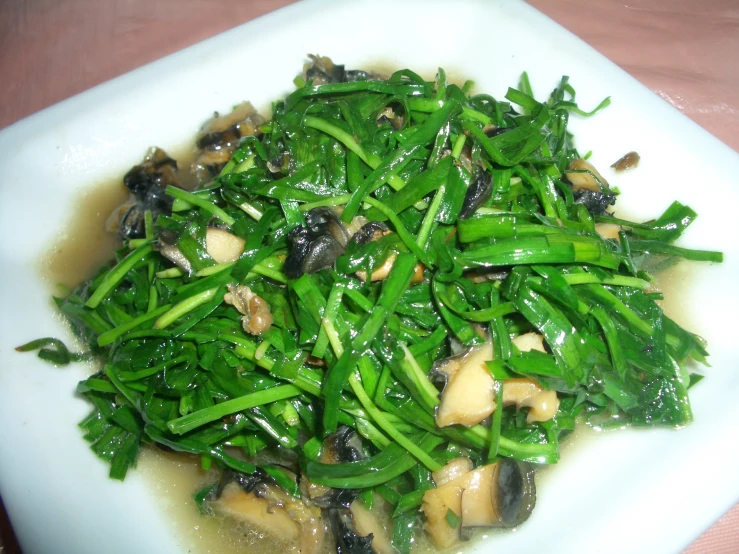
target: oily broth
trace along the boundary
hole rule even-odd
[[[77,208],[62,232],[58,236],[54,244],[41,259],[41,274],[55,286],[59,285],[71,289],[83,282],[94,274],[98,268],[111,259],[116,248],[122,244],[116,235],[106,232],[105,227],[106,220],[113,210],[128,199],[128,192],[120,180],[92,188],[80,194],[75,204]]]

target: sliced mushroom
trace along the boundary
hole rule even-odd
[[[235,107],[230,113],[224,115],[214,114],[214,117],[207,121],[203,126],[197,140],[200,148],[205,148],[213,145],[215,141],[214,135],[230,132],[236,133],[239,138],[257,133],[257,127],[263,122],[263,118],[259,116],[256,110],[250,102],[243,102]],[[221,141],[217,143],[219,147],[227,146]]]
[[[325,534],[320,509],[308,506],[299,499],[293,497],[274,485],[264,482],[258,483],[248,491],[234,481],[223,488],[218,499],[211,504],[216,511],[244,522],[281,540],[298,541],[301,554],[315,554],[321,550]]]
[[[461,497],[463,490],[464,476],[441,487],[426,491],[423,496],[422,507],[426,520],[426,530],[439,548],[444,549],[454,546],[460,539],[460,527],[451,525],[448,513],[453,513],[457,518],[461,518]]]
[[[544,338],[540,333],[530,332],[515,337],[512,341],[515,346],[522,352],[526,352],[534,350],[546,353],[546,350],[543,343]]]
[[[634,151],[630,151],[610,166],[619,172],[627,170],[636,167],[640,161],[640,157],[638,153]]]
[[[598,223],[594,225],[596,233],[597,233],[604,239],[608,239],[619,240],[619,234],[621,230],[621,226],[616,224],[610,223]]]
[[[527,519],[533,509],[535,501],[535,488],[532,469],[530,465],[518,462],[509,458],[504,458],[499,462],[479,468],[466,476],[466,485],[461,497],[462,526],[466,528],[471,527],[514,527]]]
[[[361,501],[355,500],[350,507],[354,527],[358,535],[366,537],[372,536],[371,549],[377,554],[396,554],[390,538],[392,530],[387,528],[372,512],[365,507]]]
[[[370,278],[371,282],[381,281],[388,277],[397,257],[397,253],[391,253],[381,266],[377,268],[371,273]],[[417,284],[423,282],[425,265],[419,263],[415,266],[413,276],[411,280],[411,284]],[[362,282],[367,282],[367,272],[363,270],[357,270],[356,274]]]
[[[427,520],[427,529],[437,546],[444,548],[452,547],[460,538],[462,528],[480,527],[513,527],[525,521],[533,509],[535,502],[535,486],[532,467],[528,464],[506,458],[494,464],[486,465],[464,474],[440,487],[425,492],[423,499],[422,508]],[[455,527],[450,523],[449,512],[460,518],[460,525]]]
[[[244,250],[245,240],[223,229],[211,227],[206,230],[206,250],[211,257],[218,263],[232,262],[238,260]]]
[[[436,414],[436,422],[439,427],[444,427],[455,424],[471,426],[481,422],[495,410],[496,406],[494,398],[494,380],[486,365],[487,361],[493,361],[493,347],[491,342],[487,342],[481,345],[473,347],[463,354],[436,363],[432,371],[443,374],[446,378],[446,384],[441,395],[441,401]]]
[[[515,405],[519,408],[528,406],[527,423],[547,421],[553,418],[557,413],[559,406],[559,401],[556,392],[544,389],[538,383],[531,379],[527,378],[504,379],[503,386],[503,402],[504,406]]]
[[[172,262],[189,275],[192,271],[192,265],[180,250],[177,245],[178,238],[175,232],[168,229],[161,229],[157,236],[157,240],[154,247],[159,251],[161,255]]]
[[[284,508],[273,505],[267,499],[258,497],[252,492],[246,492],[237,483],[229,483],[223,490],[220,497],[213,504],[214,509],[218,512],[244,522],[252,526],[283,540],[297,541],[300,535],[300,525],[292,519]]]
[[[594,166],[584,159],[576,159],[569,164],[568,169],[565,174],[568,180],[573,186],[573,191],[588,190],[596,192],[600,192],[604,189],[609,189],[609,184],[597,170]]]
[[[460,457],[450,461],[442,467],[443,468],[432,473],[432,477],[437,488],[457,479],[473,469],[473,463],[468,457]]]
[[[228,291],[224,296],[224,300],[227,304],[231,304],[243,315],[242,320],[242,327],[248,333],[254,335],[259,335],[265,332],[271,327],[273,319],[268,303],[263,298],[252,292],[248,286],[242,285],[228,284]]]
[[[313,62],[304,66],[304,71],[303,78],[307,81],[311,80],[314,86],[344,81],[345,73],[345,69],[343,65],[334,64],[330,57],[309,54],[308,56]]]

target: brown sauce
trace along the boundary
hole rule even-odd
[[[71,216],[49,251],[42,257],[41,266],[42,275],[54,285],[72,288],[91,277],[99,267],[110,260],[115,249],[120,246],[120,240],[113,234],[106,232],[105,227],[106,220],[113,210],[128,199],[128,192],[119,180],[83,192],[76,201],[77,209]]]

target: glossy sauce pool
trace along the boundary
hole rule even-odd
[[[290,544],[222,517],[201,515],[192,496],[204,486],[217,480],[216,472],[206,472],[201,469],[197,457],[170,454],[153,447],[144,447],[141,452],[135,471],[141,472],[150,484],[153,495],[168,515],[177,538],[183,551],[201,554],[234,554],[238,553],[271,554],[278,552],[298,552],[297,545]],[[113,251],[121,245],[116,236],[105,232],[105,223],[111,212],[129,197],[121,178],[90,189],[80,196],[77,211],[70,219],[70,223],[41,261],[40,270],[52,286],[55,294],[63,293],[91,277],[100,266],[111,259]],[[693,264],[679,263],[659,273],[654,286],[664,292],[666,300],[661,303],[665,313],[682,326],[690,325],[690,315],[679,293],[690,284]],[[562,444],[563,462],[572,448],[580,448],[599,432],[581,424],[578,429]],[[413,553],[437,552],[422,533],[423,538],[414,545]],[[544,485],[556,470],[551,467],[537,469],[537,485]],[[180,163],[181,168],[189,167],[189,149],[183,149],[174,156]],[[481,530],[473,541],[484,540],[506,530]],[[449,551],[468,550],[471,541]],[[325,552],[331,552],[327,544]]]

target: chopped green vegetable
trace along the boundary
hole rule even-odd
[[[384,80],[320,81],[338,67],[316,58],[322,69],[297,80],[298,90],[273,106],[273,119],[247,138],[206,187],[191,192],[169,185],[165,192],[174,199],[173,212],[145,218],[145,235],[130,242],[117,261],[57,303],[89,350],[83,355],[70,353],[59,339],[40,339],[18,348],[60,365],[94,356],[104,359],[104,369],[77,387],[95,408],[80,425],[94,452],[111,463],[110,476],[122,480],[144,442],[199,456],[203,465],[239,475],[240,483],[262,480],[297,502],[345,511],[347,507],[303,498],[295,477],[259,454],[289,451],[306,479],[373,504],[375,491],[393,506],[392,542],[405,553],[417,532],[427,491],[437,488],[430,472],[444,471],[450,461],[464,457],[476,469],[508,458],[542,464],[557,462],[560,440],[570,433],[578,417],[599,425],[684,425],[693,420],[687,390],[701,378],[692,369],[708,355],[701,339],[680,327],[661,310],[646,271],[655,257],[720,262],[721,253],[685,249],[674,244],[697,214],[676,202],[654,221],[640,224],[611,217],[604,209],[618,194],[604,186],[599,192],[578,190],[567,179],[568,166],[581,158],[567,129],[568,115],[589,116],[608,105],[608,98],[590,113],[578,107],[565,77],[546,102],[535,101],[527,75],[505,97],[518,106],[447,83],[443,70],[432,83],[405,69]],[[454,536],[467,518],[449,505],[437,522]],[[229,243],[232,254],[217,252],[208,233],[215,226]],[[602,222],[620,226],[619,239],[604,238],[597,232]],[[210,485],[196,495],[201,507],[224,488]],[[541,416],[536,395],[546,395],[551,413]],[[468,419],[478,399],[488,411]],[[441,412],[452,414],[451,424],[438,425]],[[338,540],[361,540],[344,531]],[[524,346],[534,336],[540,347]],[[523,388],[529,396],[514,400]]]

